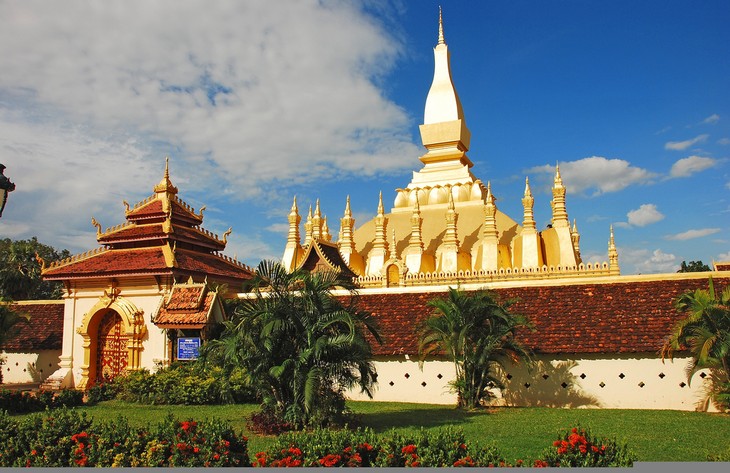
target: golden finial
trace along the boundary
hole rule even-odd
[[[36,252],[35,254],[35,258],[41,267],[41,271],[44,271],[46,268],[46,264],[43,258]]]
[[[203,218],[203,213],[206,209],[206,206],[204,205],[200,208],[199,212],[199,216],[202,220]]]
[[[316,206],[314,214],[316,216],[321,216],[320,206],[320,202],[319,197],[316,201]]]
[[[530,197],[532,196],[530,187],[529,182],[529,177],[526,177],[526,183],[524,195],[526,197]]]
[[[455,210],[455,206],[453,196],[453,191],[452,193],[450,187],[449,190],[448,210]]]
[[[445,45],[445,42],[443,30],[442,9],[440,5],[439,7],[439,29],[438,44],[441,45]]]
[[[394,228],[392,231],[392,256],[393,258],[397,258],[396,253],[396,233]]]
[[[92,225],[97,228],[97,237],[99,234],[100,236],[102,232],[101,228],[101,224],[93,217],[92,216],[91,221]]]
[[[384,208],[382,198],[382,191],[380,191],[379,196],[378,211],[377,209],[378,215],[380,215],[384,214]]]
[[[130,204],[125,200],[122,201],[122,202],[125,208],[125,213],[129,213],[130,211]]]
[[[224,244],[227,244],[227,238],[232,232],[232,227],[228,227],[230,228],[223,234],[222,240]]]
[[[293,204],[291,208],[291,211],[294,213],[298,213],[297,200],[296,194],[293,199]]]
[[[562,184],[562,179],[560,174],[559,165],[556,161],[556,165],[555,182],[557,184]]]
[[[346,199],[346,205],[345,212],[345,216],[349,217],[353,214],[351,213],[350,200],[350,196],[348,195]]]

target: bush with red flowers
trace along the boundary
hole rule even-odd
[[[552,448],[546,450],[541,459],[547,466],[556,467],[631,467],[636,458],[634,454],[630,452],[625,444],[619,445],[615,439],[599,438],[592,436],[588,430],[575,427],[554,442]]]

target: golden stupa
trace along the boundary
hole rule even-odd
[[[467,155],[471,134],[466,124],[462,106],[452,80],[449,50],[444,38],[442,17],[440,12],[438,42],[434,49],[435,65],[433,79],[426,101],[423,124],[419,127],[422,142],[427,152],[419,158],[423,164],[406,187],[397,189],[392,210],[386,214],[381,193],[376,217],[356,229],[348,196],[337,242],[333,244],[326,218],[321,215],[318,200],[314,212],[310,207],[305,224],[305,239],[301,244],[299,228],[301,220],[295,198],[289,217],[289,235],[282,262],[287,269],[329,267],[352,271],[361,287],[443,284],[473,282],[477,283],[503,279],[619,275],[618,258],[611,229],[608,249],[609,263],[582,264],[579,246],[580,238],[575,221],[570,224],[566,207],[566,191],[557,164],[552,191],[552,223],[542,231],[537,230],[533,214],[534,200],[527,177],[522,201],[524,210],[521,225],[497,209],[490,184],[485,185],[471,171],[473,164]]]

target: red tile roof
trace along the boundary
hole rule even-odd
[[[557,354],[620,353],[658,353],[675,323],[684,317],[672,305],[676,297],[687,290],[707,287],[707,279],[683,279],[628,282],[620,283],[522,287],[495,290],[503,300],[516,297],[519,301],[511,307],[511,312],[525,314],[535,326],[536,331],[521,330],[517,337],[536,352]],[[379,323],[383,344],[372,343],[376,355],[418,354],[418,328],[433,311],[426,303],[433,298],[445,297],[446,293],[361,294],[359,307],[374,314]],[[715,290],[730,284],[730,278],[715,278]]]
[[[112,275],[159,274],[168,274],[171,270],[167,266],[161,246],[155,247],[113,250],[105,250],[67,262],[62,262],[57,266],[48,268],[42,273],[45,280],[59,280],[86,277],[106,277]]]
[[[216,300],[216,293],[208,291],[203,284],[188,286],[174,286],[169,297],[162,304],[154,320],[157,326],[163,328],[201,328],[208,323],[212,309]]]
[[[64,301],[44,301],[40,303],[36,302],[30,303],[17,303],[11,304],[12,310],[29,315],[30,319],[27,323],[22,320],[17,324],[18,333],[6,342],[2,349],[7,352],[26,353],[41,350],[60,350],[62,346],[64,307]]]

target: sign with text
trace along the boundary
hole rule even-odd
[[[177,339],[177,360],[193,360],[197,359],[199,355],[199,351],[201,344],[201,337],[182,337]]]

